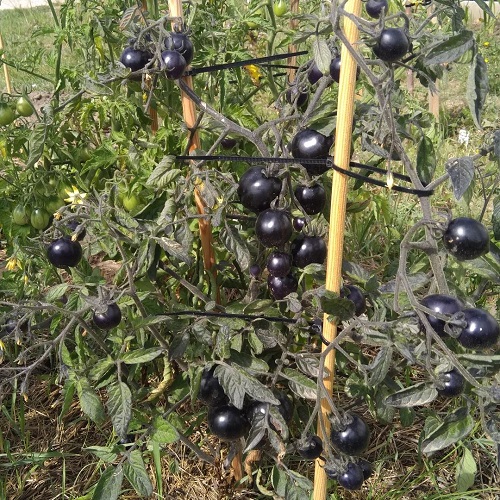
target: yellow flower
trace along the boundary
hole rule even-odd
[[[71,204],[72,208],[73,207],[78,204],[83,204],[83,200],[87,197],[87,193],[80,193],[77,187],[76,186],[72,186],[72,191],[70,190],[66,190],[67,195],[68,193],[68,198],[67,198],[63,200]]]
[[[486,57],[484,60],[485,63],[488,63],[489,61],[488,57],[487,59]]]
[[[485,47],[489,47],[490,46],[490,42],[484,42],[483,45]]]
[[[60,220],[62,218],[62,214],[59,212],[55,212],[53,215],[56,220]]]
[[[260,84],[260,80],[262,77],[262,72],[261,72],[259,67],[255,65],[251,64],[251,65],[244,66],[245,71],[246,70],[255,86],[259,86]]]
[[[5,266],[8,271],[15,271],[19,269],[20,271],[22,268],[22,264],[20,260],[14,255],[7,260],[6,266]]]

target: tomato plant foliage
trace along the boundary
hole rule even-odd
[[[75,397],[84,415],[97,426],[110,422],[111,444],[86,449],[107,465],[92,490],[93,498],[119,498],[126,479],[140,496],[150,496],[154,489],[145,465],[146,456],[156,461],[168,443],[193,441],[196,428],[229,442],[230,453],[267,450],[254,485],[262,493],[302,499],[312,488],[311,480],[293,469],[294,460],[321,456],[327,475],[348,489],[359,489],[372,471],[358,455],[369,448],[370,424],[409,426],[426,407],[418,451],[428,455],[467,439],[481,415],[488,437],[500,445],[496,413],[497,396],[492,385],[500,365],[497,318],[500,277],[498,173],[500,138],[498,131],[484,130],[484,145],[477,155],[458,157],[440,166],[433,119],[423,105],[408,106],[398,70],[410,64],[421,83],[434,90],[444,63],[453,63],[471,51],[468,97],[472,122],[479,127],[488,87],[487,70],[473,32],[465,28],[463,8],[453,2],[436,1],[436,24],[428,22],[424,9],[416,9],[411,19],[380,1],[381,20],[358,21],[363,43],[349,48],[360,68],[352,143],[364,174],[349,186],[342,295],[324,289],[331,189],[330,157],[335,132],[338,86],[329,74],[330,62],[338,58],[344,36],[335,19],[319,16],[318,2],[304,2],[296,31],[287,30],[290,15],[281,1],[263,4],[202,1],[190,4],[183,23],[160,14],[154,1],[149,12],[111,0],[89,12],[68,1],[56,15],[69,34],[57,40],[56,51],[77,46],[85,64],[75,70],[57,65],[53,100],[33,116],[26,96],[2,96],[0,126],[0,223],[8,257],[0,294],[2,396],[14,389],[27,395],[38,368],[47,364],[60,374],[63,419]],[[442,242],[453,216],[437,209],[432,192],[442,188],[469,202],[469,216],[482,219],[480,248],[474,248],[474,235],[460,234],[467,247],[467,260]],[[291,82],[278,66],[252,64],[254,56],[281,54],[292,41],[310,52],[301,56]],[[351,420],[325,390],[325,355],[338,347],[338,389],[349,401]],[[332,437],[315,435],[323,397],[331,407]],[[200,110],[195,129],[185,130],[180,93]],[[460,489],[473,486],[462,474],[475,469],[466,454],[456,470]],[[322,317],[339,325],[339,336],[330,344],[321,334]],[[400,220],[390,207],[395,197],[413,207]],[[189,447],[201,459],[214,464],[215,458],[192,442]],[[348,425],[356,446],[343,445],[339,437]],[[375,174],[369,167],[384,168],[386,180],[374,187]],[[195,76],[192,90],[181,76],[191,67]],[[446,410],[432,404],[448,389]],[[222,69],[212,66],[244,60],[249,64]],[[482,322],[490,330],[478,336],[473,325]],[[384,244],[368,240],[372,225]],[[331,1],[332,12],[343,15],[343,5]],[[208,221],[211,237],[199,235]],[[220,158],[229,143],[232,158]],[[479,191],[483,206],[470,202]],[[207,254],[207,243],[212,246],[214,261]],[[448,388],[452,375],[459,387]],[[406,182],[407,193],[396,192]]]

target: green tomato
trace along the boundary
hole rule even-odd
[[[16,103],[16,110],[19,115],[24,117],[28,117],[32,115],[34,112],[34,110],[29,100],[24,97],[19,97]]]
[[[14,121],[16,117],[14,112],[7,103],[0,103],[0,126],[5,126],[10,124]]]
[[[274,15],[277,17],[281,17],[287,12],[288,8],[288,7],[284,0],[278,0],[274,2],[273,7]]]
[[[31,214],[31,219],[30,217],[31,225],[36,229],[43,230],[47,228],[49,224],[50,218],[49,214],[46,210],[39,208],[35,208]]]
[[[12,213],[12,219],[15,224],[20,225],[25,225],[29,223],[30,219],[30,217],[29,212],[24,205],[18,204],[14,209]]]
[[[125,193],[123,196],[122,201],[123,206],[128,212],[132,212],[138,207],[140,203],[140,199],[139,198],[136,194],[132,193],[128,194]]]

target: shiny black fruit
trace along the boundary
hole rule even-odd
[[[93,317],[93,321],[95,325],[99,328],[103,330],[108,330],[118,326],[122,319],[122,315],[121,311],[119,307],[116,303],[112,303],[108,305],[106,312],[99,313],[101,312],[94,312]]]
[[[496,345],[500,336],[500,326],[494,317],[486,311],[478,308],[463,309],[464,318],[466,325],[461,332],[457,340],[460,344],[466,348],[475,349],[485,349]]]
[[[321,454],[323,450],[323,445],[322,441],[320,437],[316,435],[312,435],[303,440],[299,443],[297,447],[297,451],[301,457],[308,460],[312,460],[318,458]]]
[[[461,374],[454,368],[452,370],[439,374],[439,380],[436,388],[439,395],[444,397],[451,398],[455,397],[461,394],[464,390],[465,384],[465,380]]]
[[[287,276],[290,272],[292,267],[292,257],[289,253],[275,251],[271,253],[268,258],[267,263],[267,268],[270,275],[274,276],[283,277]]]
[[[150,53],[148,52],[132,48],[134,47],[128,47],[124,49],[121,55],[120,60],[121,63],[132,71],[137,71],[144,68],[149,61],[150,61],[152,57]]]
[[[183,75],[185,70],[187,66],[187,63],[185,59],[178,51],[167,50],[161,53],[164,71],[168,79],[179,79]]]
[[[170,32],[165,39],[165,47],[167,50],[179,52],[183,56],[188,66],[191,62],[194,54],[194,48],[193,44],[187,35],[182,33]]]
[[[342,429],[332,429],[331,434],[331,442],[335,449],[347,455],[358,455],[365,451],[368,446],[370,437],[370,432],[368,426],[362,418],[352,412],[350,415],[350,420]]]
[[[216,364],[209,369],[205,368],[202,374],[198,395],[198,399],[209,406],[217,407],[227,403],[228,399],[217,377],[214,376],[214,372]]]
[[[269,208],[260,213],[256,221],[255,228],[256,236],[262,245],[269,248],[274,246],[279,247],[287,243],[291,236],[293,231],[289,213],[283,210]]]
[[[304,129],[296,134],[293,139],[291,145],[291,152],[293,157],[299,159],[303,158],[308,160],[321,159],[326,160],[329,156],[329,152],[333,142],[333,136],[328,137],[312,129]],[[325,162],[312,163],[314,164],[302,163],[310,175],[319,175],[329,170]]]
[[[326,201],[326,193],[322,185],[316,183],[312,186],[300,185],[295,188],[294,193],[295,197],[306,213],[310,215],[314,215],[320,213],[324,208]]]
[[[296,278],[290,273],[287,277],[280,277],[269,275],[268,278],[268,287],[271,293],[276,300],[280,300],[284,298],[288,295],[297,291],[298,286],[298,282]]]
[[[461,301],[454,297],[442,294],[432,294],[425,297],[420,303],[424,306],[436,312],[444,315],[451,316],[460,311],[464,307]],[[437,334],[441,336],[446,336],[446,333],[444,329],[446,324],[443,320],[437,318],[431,315],[426,315],[428,321]]]
[[[352,301],[355,305],[355,315],[359,316],[366,311],[366,299],[361,289],[354,285],[346,285],[341,289],[340,296]]]
[[[47,249],[47,258],[54,266],[59,268],[70,267],[75,267],[80,261],[82,257],[82,247],[78,241],[73,241],[68,237],[62,237],[52,242]]]
[[[346,467],[346,469],[337,475],[337,480],[340,486],[341,486],[348,490],[357,490],[361,489],[364,480],[364,476],[363,471],[360,465],[353,462],[349,462]]]
[[[366,12],[371,18],[378,19],[381,14],[383,9],[385,9],[385,14],[387,14],[388,8],[388,0],[368,0],[365,5]]]
[[[386,62],[391,62],[398,61],[406,55],[410,49],[410,43],[405,33],[400,28],[384,28],[381,32],[373,49],[373,51],[378,58]]]
[[[242,176],[239,181],[237,193],[242,204],[246,208],[253,211],[258,212],[269,208],[272,201],[280,194],[282,185],[281,180],[275,177],[266,177],[265,170],[261,167],[254,167],[247,170]]]
[[[291,252],[293,259],[293,264],[299,268],[303,268],[312,263],[323,264],[326,258],[327,252],[327,248],[323,238],[316,236],[299,236],[291,243]]]
[[[249,428],[249,424],[244,412],[231,405],[222,405],[224,406],[212,407],[210,408],[208,414],[208,425],[212,433],[224,441],[234,441],[244,436]]]
[[[488,232],[484,225],[474,219],[465,217],[459,217],[451,221],[443,235],[443,243],[447,251],[459,261],[471,260],[488,253],[490,245],[490,240]]]

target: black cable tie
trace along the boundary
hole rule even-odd
[[[308,53],[307,51],[297,51],[299,52],[294,52],[275,55],[235,62],[231,63],[219,64],[211,66],[200,68],[194,68],[185,72],[183,76],[187,76],[194,75],[207,72],[211,72],[228,69],[252,65],[261,65],[262,63],[266,63],[274,61],[288,58],[294,56],[304,55]]]
[[[434,192],[434,190],[420,190],[396,185],[392,186],[388,186],[386,182],[377,180],[342,168],[334,164],[330,158],[323,159],[297,158],[252,157],[216,155],[180,155],[175,157],[177,161],[194,161],[198,160],[209,161],[221,161],[255,163],[300,164],[313,165],[324,165],[342,174],[374,185],[409,194],[414,194],[420,197],[430,197]],[[357,168],[363,169],[384,175],[390,174],[387,170],[353,161],[350,161],[350,166]],[[391,172],[393,177],[411,183],[411,179],[405,175]]]

